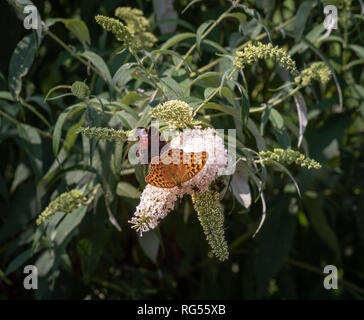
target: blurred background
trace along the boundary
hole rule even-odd
[[[38,290],[24,290],[24,264],[42,264],[37,255],[25,259],[35,233],[35,219],[49,202],[53,191],[67,191],[72,182],[66,172],[60,172],[57,179],[47,181],[47,174],[55,160],[52,150],[52,141],[46,134],[32,135],[32,141],[26,141],[11,118],[50,134],[61,111],[76,101],[72,96],[46,104],[42,102],[48,91],[55,86],[88,78],[87,69],[51,38],[44,37],[29,71],[23,79],[23,96],[50,122],[50,128],[32,112],[23,109],[7,96],[10,59],[19,41],[31,31],[25,30],[16,10],[17,0],[0,2],[0,32],[2,44],[0,56],[0,299],[286,299],[364,299],[364,154],[364,15],[362,1],[275,1],[259,0],[242,2],[260,14],[264,27],[259,26],[246,16],[240,21],[228,19],[222,21],[207,38],[230,50],[268,31],[272,42],[289,52],[300,70],[314,61],[329,63],[336,75],[322,92],[317,82],[303,91],[308,111],[308,124],[305,135],[310,157],[320,162],[324,168],[313,171],[294,167],[290,168],[301,190],[302,198],[296,194],[288,176],[273,170],[269,170],[265,194],[268,216],[259,234],[253,240],[251,229],[262,213],[260,200],[247,209],[230,194],[223,199],[226,233],[230,255],[228,262],[220,262],[208,256],[209,248],[190,200],[185,198],[162,222],[156,234],[145,237],[142,243],[128,223],[140,199],[134,196],[119,197],[115,214],[122,228],[121,234],[109,223],[103,203],[97,203],[97,214],[85,218],[63,255],[54,277],[40,279]],[[203,22],[216,19],[230,6],[226,0],[197,1],[183,14],[188,0],[160,1],[72,0],[34,1],[43,20],[54,18],[80,18],[86,23],[91,38],[90,47],[105,59],[113,75],[123,62],[124,56],[113,56],[119,45],[113,36],[103,31],[93,18],[97,14],[112,16],[116,7],[127,6],[139,8],[152,23],[152,31],[158,38],[157,47],[179,32],[195,32]],[[252,103],[257,106],[272,97],[272,89],[282,86],[282,78],[272,76],[274,69],[267,61],[251,68],[245,74]],[[328,3],[338,7],[338,27],[323,41],[317,41],[325,32],[322,24],[325,17],[323,9]],[[326,290],[323,286],[324,277],[323,268],[327,265],[337,265],[339,277],[338,290]],[[83,47],[62,23],[52,25],[52,32],[78,51]],[[217,58],[215,49],[202,43],[202,54],[193,61],[199,69]],[[235,123],[230,119],[220,118],[212,122],[216,128],[231,128]],[[187,38],[175,50],[183,55],[196,40]],[[128,176],[126,181],[141,191],[135,176]],[[103,92],[102,84],[96,82],[93,88],[94,95]],[[282,106],[282,112],[294,108],[291,101]],[[287,114],[287,120],[297,123],[297,117]],[[340,103],[339,90],[342,95],[342,112],[338,107]],[[252,118],[260,122],[260,114],[253,114]],[[266,143],[270,144],[272,137],[267,132]]]

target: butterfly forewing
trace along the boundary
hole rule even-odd
[[[188,153],[184,153],[182,149],[170,149],[158,157],[154,158],[150,167],[150,172],[146,178],[146,182],[154,186],[162,188],[171,188],[176,186],[180,186],[180,184],[189,180],[201,171],[207,160],[207,154],[205,151],[197,153],[192,152]]]
[[[182,175],[183,176],[179,177],[181,183],[187,181],[192,178],[198,173],[199,173],[205,164],[207,160],[207,155],[206,151],[202,151],[204,152],[193,153],[195,152],[188,153],[184,153],[183,156],[183,162],[182,167],[183,165],[184,170],[182,170]]]

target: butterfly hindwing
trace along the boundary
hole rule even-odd
[[[158,157],[153,158],[148,176],[146,178],[146,182],[154,186],[162,188],[171,188],[176,186],[180,186],[180,184],[187,181],[199,173],[205,164],[207,159],[207,155],[206,151],[196,153],[192,152],[188,153],[184,153],[182,149],[170,149]]]
[[[145,180],[147,183],[157,187],[164,188],[171,188],[175,186],[176,185],[172,178],[172,176],[170,172],[171,168],[170,168],[166,165],[162,163],[158,164],[151,164],[149,173]]]

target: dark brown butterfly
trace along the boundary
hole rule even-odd
[[[162,140],[159,131],[155,128],[150,128],[138,127],[136,132],[139,142],[139,148],[137,154],[140,160],[140,164],[146,165],[150,164],[152,157],[159,156],[162,149],[169,142]]]

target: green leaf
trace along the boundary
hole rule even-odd
[[[209,26],[211,26],[212,22],[213,24],[214,22],[212,19],[201,24],[197,30],[196,35],[196,46],[198,53],[200,50],[201,39],[203,34]]]
[[[294,96],[294,100],[296,105],[299,122],[299,137],[297,145],[298,149],[299,148],[303,140],[303,135],[306,128],[308,122],[307,117],[307,110],[306,103],[301,93],[297,92]]]
[[[125,111],[120,111],[116,113],[117,117],[119,118],[122,124],[123,128],[125,128],[129,130],[132,129],[136,128],[137,124],[137,119],[133,117],[134,116]]]
[[[313,28],[310,32],[308,32],[304,38],[305,38],[311,42],[313,42],[313,43],[318,40],[318,39],[322,34],[325,30],[323,23],[321,23]],[[292,47],[288,52],[288,54],[292,56],[296,53],[299,52],[301,53],[305,51],[309,48],[309,45],[305,42],[301,41]],[[293,33],[291,37],[294,37]],[[289,34],[288,31],[287,34]]]
[[[242,205],[246,208],[250,207],[251,203],[251,198],[250,187],[248,181],[249,175],[246,169],[246,164],[241,161],[239,161],[236,166],[236,170],[232,178],[231,183],[232,190],[235,197],[240,203]]]
[[[86,24],[83,20],[75,18],[71,18],[67,19],[56,19],[55,23],[59,21],[63,23],[68,30],[70,30],[73,35],[75,35],[78,40],[83,44],[88,44],[88,46],[91,42],[90,36],[88,28]]]
[[[211,87],[207,87],[204,91],[204,98],[206,99],[217,89],[212,87]]]
[[[296,43],[300,41],[305,28],[306,22],[309,16],[311,10],[315,1],[303,1],[305,2],[301,3],[296,13],[295,28],[295,37]]]
[[[121,103],[114,101],[113,101],[110,103],[103,99],[101,99],[105,107],[106,106],[110,106],[117,107],[117,108],[125,111],[130,114],[135,118],[138,118],[138,113],[133,108]],[[94,103],[95,103],[93,99],[92,101]]]
[[[129,198],[136,199],[140,198],[140,191],[132,185],[126,182],[119,182],[117,186],[117,188],[116,192],[119,196]]]
[[[151,52],[151,55],[155,55],[158,57],[161,55],[171,55],[175,64],[177,65],[179,62],[184,60],[182,56],[178,53],[172,50],[164,49],[166,50],[158,49],[160,50],[155,50]],[[183,63],[185,67],[189,70],[190,70],[190,68],[187,62],[185,60]]]
[[[278,111],[274,109],[271,109],[269,116],[269,120],[270,120],[273,126],[275,135],[277,139],[279,144],[283,149],[288,149],[291,145],[290,138],[286,128],[284,125],[284,121],[282,117]]]
[[[8,83],[10,91],[14,99],[18,101],[22,87],[22,78],[26,76],[29,70],[33,63],[35,57],[36,49],[36,40],[34,34],[29,34],[22,39],[17,45],[11,57],[9,66],[9,70]]]
[[[11,93],[7,91],[0,91],[0,99],[2,99],[10,101],[14,101],[14,99]]]
[[[101,57],[97,54],[91,51],[86,51],[82,53],[82,57],[83,56],[89,60],[97,69],[107,84],[112,85],[112,78],[109,70],[108,67],[102,57]]]
[[[197,3],[203,1],[201,0],[194,0],[190,2],[189,2],[186,7],[182,10],[181,14],[183,14],[193,5]]]
[[[180,86],[173,78],[169,77],[165,77],[160,80],[160,82],[169,100],[175,99],[184,100],[185,94]]]
[[[69,116],[76,112],[86,108],[86,105],[82,104],[78,104],[69,107],[64,110],[59,116],[56,123],[53,134],[53,152],[55,156],[57,156],[59,149],[61,138],[62,132],[62,128],[64,123]]]
[[[157,262],[157,258],[160,245],[160,240],[154,231],[150,231],[148,232],[144,232],[142,238],[138,233],[137,237],[140,245],[147,256],[148,258],[156,264]]]
[[[32,255],[38,250],[41,238],[42,237],[44,233],[46,228],[44,223],[43,223],[39,226],[38,226],[34,234],[34,235],[31,247],[31,253]]]
[[[219,86],[221,81],[221,74],[218,72],[206,72],[200,75],[190,83],[190,87],[191,87],[196,84],[197,84],[204,87],[213,87],[215,88]]]
[[[249,117],[250,105],[250,101],[247,93],[245,89],[243,87],[242,92],[242,94],[241,109],[240,108],[241,112],[240,114],[242,125],[244,126],[246,125]]]
[[[84,122],[84,119],[81,119],[78,123],[74,124],[68,131],[65,138],[64,142],[64,146],[67,151],[71,150],[71,149],[74,145],[76,141],[78,134],[77,132],[78,128],[82,127]]]
[[[235,96],[233,92],[230,88],[226,87],[222,87],[220,91],[223,97],[227,99],[231,106],[235,106]]]
[[[234,117],[239,117],[239,111],[231,107],[220,104],[218,104],[213,102],[209,102],[203,106],[202,109],[212,109],[220,111],[225,113]]]
[[[202,43],[212,47],[217,50],[222,54],[227,54],[225,55],[229,54],[229,52],[219,44],[216,42],[211,40],[205,39],[200,43]]]
[[[5,272],[5,274],[6,276],[10,274],[22,266],[25,262],[31,258],[31,249],[28,249],[24,251],[13,260],[11,262],[7,268]]]
[[[134,69],[131,67],[135,64],[133,63],[125,63],[127,64],[123,64],[115,73],[112,79],[112,85],[113,87],[117,86],[122,87],[126,85],[132,78],[131,74],[134,72]]]
[[[133,91],[131,91],[127,93],[120,99],[120,103],[121,103],[128,106],[134,104],[134,103],[139,101],[143,99],[144,99],[143,95],[140,93]]]
[[[45,102],[47,101],[50,94],[55,91],[59,89],[66,89],[70,90],[71,88],[71,86],[69,85],[59,85],[57,86],[56,86],[50,89],[46,95],[43,101]],[[63,96],[65,95],[60,95]],[[53,99],[55,99],[54,97]]]
[[[238,12],[234,12],[236,13],[230,13],[225,16],[227,17],[234,18],[238,20],[239,22],[242,21],[246,21],[246,15],[242,13]]]
[[[348,47],[354,51],[357,55],[359,58],[364,59],[364,47],[358,45],[352,44],[351,43]]]
[[[135,127],[147,127],[149,124],[151,120],[151,116],[150,113],[151,107],[149,106],[147,106],[143,111],[142,115],[138,121],[135,125]]]
[[[64,123],[68,116],[70,111],[71,111],[71,108],[67,108],[62,112],[58,118],[54,129],[53,136],[53,152],[55,156],[57,156],[60,144],[61,139],[62,129]]]
[[[294,184],[294,185],[299,196],[301,196],[301,193],[298,185],[296,181],[288,169],[280,163],[274,160],[271,160],[271,162],[283,172],[287,174],[291,179]]]
[[[85,126],[88,127],[101,127],[101,117],[98,111],[89,103],[87,103],[87,105],[85,115]],[[89,158],[90,164],[92,167],[92,163],[94,152],[96,148],[97,143],[97,139],[89,139],[89,145],[90,149]]]
[[[160,49],[163,50],[171,48],[171,47],[180,42],[186,39],[192,38],[196,37],[194,33],[180,33],[170,38],[162,45]],[[157,57],[156,59],[158,59]]]
[[[67,214],[58,227],[57,227],[55,236],[54,241],[57,245],[60,245],[74,229],[78,227],[87,212],[87,206],[82,206],[78,208]]]
[[[135,175],[138,182],[141,187],[144,188],[146,185],[145,179],[146,175],[146,166],[144,166],[138,163],[139,164],[135,165]]]
[[[10,192],[13,193],[18,186],[26,180],[28,179],[31,174],[31,172],[28,168],[24,163],[20,163],[17,167],[15,172],[11,187]]]
[[[34,127],[24,124],[18,124],[19,137],[17,140],[18,144],[24,149],[27,154],[32,167],[37,179],[40,179],[42,172],[43,162],[42,141],[40,136],[38,132]]]
[[[39,277],[45,277],[51,269],[53,265],[55,260],[55,256],[53,250],[49,250],[47,249],[45,250],[44,250],[35,263],[35,265],[37,268]]]
[[[248,118],[247,126],[248,130],[252,133],[255,138],[258,150],[260,151],[265,150],[265,141],[259,131],[255,124],[252,120]]]

